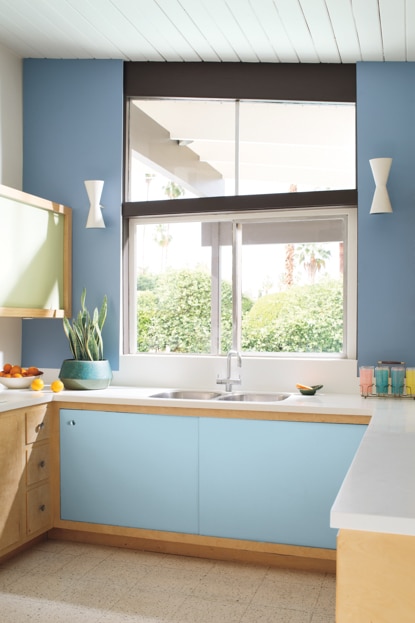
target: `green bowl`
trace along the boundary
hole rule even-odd
[[[316,391],[317,391],[323,387],[323,385],[314,385],[316,386],[311,386],[310,389],[299,389],[300,393],[303,395],[315,395]]]

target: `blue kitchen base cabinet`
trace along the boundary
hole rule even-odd
[[[73,521],[189,533],[198,533],[198,418],[85,410],[61,409],[60,416],[61,506],[61,519]]]
[[[61,520],[172,532],[327,549],[336,549],[336,531],[329,526],[330,510],[366,429],[366,425],[166,415],[62,409],[60,415]]]
[[[367,426],[349,424],[200,418],[200,534],[311,547],[335,549],[337,531],[329,527],[330,510]]]

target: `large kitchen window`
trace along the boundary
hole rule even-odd
[[[353,308],[353,276],[355,237],[354,210],[344,209],[318,210],[293,214],[282,211],[276,214],[215,215],[156,219],[134,219],[130,220],[131,267],[130,294],[136,331],[131,337],[130,352],[222,354],[234,347],[246,354],[295,354],[344,356],[348,349],[347,338],[352,328],[349,318],[348,305]]]
[[[138,64],[138,74],[133,64],[125,72],[126,117],[125,199],[123,206],[125,250],[125,351],[130,353],[221,354],[235,347],[246,355],[355,357],[356,223],[355,130],[354,72],[348,68],[260,67],[196,65]]]

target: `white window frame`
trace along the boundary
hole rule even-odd
[[[252,353],[252,356],[259,357],[263,356],[279,358],[305,358],[309,359],[320,358],[335,358],[356,359],[357,317],[357,211],[355,207],[326,207],[318,209],[308,209],[284,210],[229,214],[218,213],[152,217],[137,217],[129,219],[128,299],[130,303],[128,307],[128,324],[130,329],[128,333],[128,354],[137,354],[137,305],[136,286],[137,282],[136,233],[136,225],[153,224],[165,222],[188,222],[199,220],[206,222],[228,221],[233,222],[242,222],[294,218],[305,219],[331,217],[344,217],[346,225],[344,244],[344,288],[343,292],[344,310],[344,351],[340,353]],[[238,283],[236,278],[238,258],[236,258],[233,274],[234,304],[234,316],[238,314],[238,308],[240,301]],[[238,348],[240,337],[240,327],[233,326],[233,347]],[[217,328],[214,324],[215,311],[213,313],[213,322],[212,326],[213,338],[217,340]],[[248,352],[243,356],[251,356]]]

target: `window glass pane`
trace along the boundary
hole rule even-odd
[[[232,217],[222,221],[211,220],[188,222],[184,219],[135,224],[135,246],[133,274],[136,281],[137,321],[137,352],[190,353],[212,354],[224,353],[235,347],[233,340],[234,326],[243,353],[344,353],[345,303],[344,289],[346,260],[345,256],[346,222],[344,217],[293,217],[287,216],[261,220],[254,217],[239,221],[242,226],[242,237],[240,273],[234,269],[235,243],[232,233]],[[240,305],[231,305],[239,278],[242,283]],[[237,309],[240,316],[232,317]]]
[[[235,102],[199,100],[134,100],[130,107],[129,139],[130,147],[130,201],[156,200],[173,198],[163,188],[170,182],[174,182],[181,190],[181,198],[194,197],[234,195],[235,189]]]
[[[258,194],[296,191],[301,192],[355,188],[355,106],[350,104],[336,104],[281,102],[248,102],[244,101],[240,103],[239,122],[239,194]]]
[[[212,342],[221,339],[218,327],[212,332],[212,317],[221,320],[216,320],[216,326],[220,322],[224,332],[225,347],[228,346],[232,328],[232,289],[229,279],[221,279],[215,267],[219,262],[212,263],[214,248],[210,245],[202,245],[202,222],[161,222],[156,224],[136,225],[136,233],[135,272],[137,284],[137,352],[209,353],[220,348]]]
[[[329,103],[195,100],[185,99],[138,99],[131,102],[129,128],[129,201],[140,201],[195,197],[242,195],[346,189],[355,188],[355,104]]]
[[[242,268],[242,350],[246,352],[329,353],[341,353],[343,349],[344,306],[343,301],[343,237],[336,235],[342,230],[342,220],[323,222],[328,228],[322,227],[321,241],[317,242],[314,233],[307,239],[307,221],[295,223],[297,230],[291,241],[281,242],[282,237],[269,223],[265,230],[263,225],[249,225],[247,233],[243,227]],[[332,226],[333,237],[328,231]],[[275,241],[271,242],[274,230]],[[260,243],[261,233],[265,235]]]

